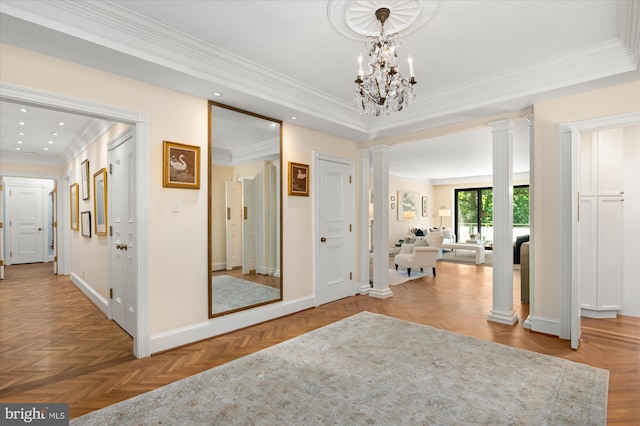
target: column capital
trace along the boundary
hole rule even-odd
[[[526,115],[525,118],[528,122],[528,125],[531,126],[534,124],[534,120],[535,118],[534,114],[528,114],[530,115]]]
[[[367,148],[359,148],[359,153],[361,158],[369,158],[371,153],[371,149]]]
[[[372,147],[371,148],[371,152],[375,154],[378,153],[384,153],[388,154],[390,152],[391,148],[391,146],[387,145],[376,145]]]
[[[505,120],[501,120],[493,122],[488,123],[488,124],[492,129],[493,133],[500,132],[509,131],[513,131],[515,127],[515,122],[511,119],[503,119]]]

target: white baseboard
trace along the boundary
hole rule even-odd
[[[76,274],[72,272],[70,276],[71,280],[82,293],[95,305],[104,313],[107,318],[111,319],[109,301],[103,297],[98,293],[87,283],[83,280]]]
[[[596,319],[600,319],[607,318],[611,319],[613,318],[617,318],[617,311],[613,310],[607,311],[599,311],[581,308],[581,316],[584,317]]]
[[[315,296],[311,296],[299,299],[274,303],[252,309],[218,317],[197,324],[151,335],[151,350],[152,354],[223,334],[253,325],[304,310],[315,306]]]
[[[560,327],[559,320],[541,317],[533,316],[530,315],[527,319],[526,322],[531,325],[531,331],[533,331],[556,336],[560,336]]]
[[[226,270],[226,264],[225,262],[222,262],[218,263],[213,263],[212,266],[212,271],[217,271]]]

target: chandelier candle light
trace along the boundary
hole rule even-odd
[[[411,57],[408,58],[410,79],[403,78],[396,63],[397,53],[397,48],[401,43],[399,34],[384,35],[384,23],[388,18],[391,11],[387,8],[380,8],[374,13],[381,25],[381,31],[380,36],[366,37],[365,46],[369,52],[369,61],[366,75],[362,66],[362,55],[359,56],[359,71],[355,81],[357,85],[356,94],[354,101],[361,114],[380,116],[384,110],[386,117],[396,112],[400,111],[413,101],[415,94],[414,86],[416,82],[414,76],[413,61]]]

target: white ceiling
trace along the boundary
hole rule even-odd
[[[220,93],[216,101],[367,144],[440,126],[519,111],[540,100],[640,78],[638,63],[640,40],[640,6],[638,1],[519,0],[422,2],[411,0],[333,1],[269,1],[196,1],[122,0],[95,2],[58,2],[3,0],[0,4],[0,41],[209,99]],[[365,54],[362,41],[343,29],[348,22],[340,19],[355,9],[374,9],[384,6],[393,11],[430,9],[433,16],[420,16],[402,32],[403,44],[399,50],[400,71],[407,74],[406,55],[414,57],[417,98],[413,105],[392,117],[368,117],[359,115],[353,106],[358,54]],[[425,140],[412,139],[412,145],[392,148],[391,174],[399,175],[411,169],[422,172],[414,178],[419,180],[490,174],[490,161],[486,157],[491,138],[486,129]],[[2,155],[15,148],[15,141],[5,139],[3,130],[0,148]],[[4,105],[1,118],[4,128]]]

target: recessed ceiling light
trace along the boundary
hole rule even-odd
[[[34,155],[35,153],[36,152],[28,151],[30,152],[25,152],[25,155]]]
[[[25,124],[25,122],[21,122],[23,121],[19,122],[19,125],[24,126]]]
[[[24,133],[22,132],[17,133],[20,135],[18,136],[24,136]]]
[[[54,142],[51,140],[48,141],[49,144],[53,144]]]
[[[53,136],[57,136],[59,134],[57,132],[53,132],[52,134]]]
[[[27,109],[23,108],[21,108],[20,111],[24,113],[28,112]]]
[[[48,151],[49,149],[50,148],[46,147],[45,146],[44,151]]]
[[[20,140],[17,141],[18,144],[22,144],[24,142]]]
[[[297,120],[297,117],[296,116],[292,116],[291,119],[293,120]]]
[[[16,150],[20,151],[22,149],[20,147],[16,147]]]
[[[270,127],[271,126],[272,127],[276,127],[277,124],[275,123],[271,123]]]
[[[60,126],[64,126],[66,124],[64,122],[60,122],[58,123]]]
[[[213,96],[216,97],[220,97],[221,95],[221,93],[217,92],[213,93]]]

